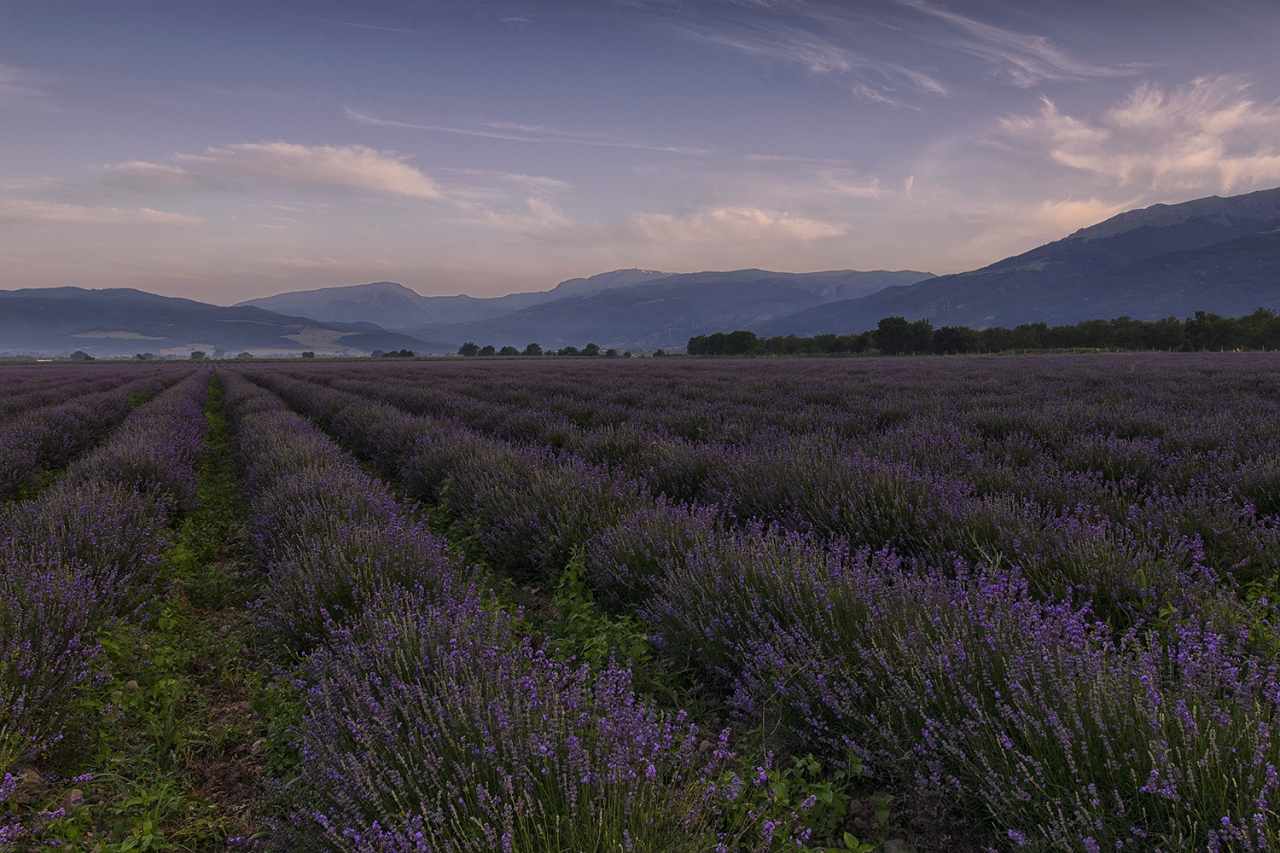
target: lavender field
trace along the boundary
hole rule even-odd
[[[144,380],[171,386],[47,456],[48,484],[25,475],[0,519],[6,552],[0,631],[0,847],[50,833],[16,795],[32,768],[54,781],[80,773],[63,747],[76,728],[76,697],[97,679],[103,626],[131,618],[183,580],[164,542],[199,504],[201,445],[210,411],[227,420],[243,529],[247,617],[260,648],[292,688],[289,720],[264,730],[267,781],[256,833],[231,838],[235,844],[337,851],[1271,850],[1280,844],[1280,733],[1275,735],[1280,644],[1280,360],[1269,354],[1199,354],[701,362],[688,360],[242,363]],[[142,372],[106,388],[0,375],[33,403],[8,412],[0,430],[38,430],[42,412],[139,387]]]

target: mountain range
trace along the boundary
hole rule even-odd
[[[904,316],[910,321],[928,317],[934,326],[966,326],[976,329],[1041,321],[1056,324],[1126,316],[1146,320],[1189,316],[1198,309],[1236,317],[1260,307],[1280,308],[1280,188],[1227,198],[1211,197],[1174,205],[1159,205],[1125,212],[1067,237],[974,271],[937,277],[906,287],[890,287],[860,299],[837,302],[753,327],[759,335],[846,333],[875,327],[881,317]]]
[[[424,341],[364,322],[322,323],[303,317],[288,316],[254,307],[220,307],[186,299],[160,296],[133,289],[88,290],[76,287],[0,291],[0,355],[64,355],[79,349],[91,355],[108,357],[148,352],[158,355],[186,357],[197,349],[211,356],[247,351],[257,355],[297,354],[306,350],[341,355],[366,355],[372,350],[424,349]],[[437,344],[441,351],[449,350],[446,344]]]
[[[632,269],[563,281],[551,290],[487,298],[465,296],[425,297],[392,281],[285,293],[226,308],[129,289],[89,290],[73,287],[0,291],[0,354],[63,354],[78,348],[94,355],[127,355],[139,350],[178,356],[197,349],[212,353],[295,354],[304,350],[341,356],[407,348],[420,353],[453,353],[462,342],[523,347],[531,341],[548,348],[594,342],[603,347],[642,349],[679,347],[695,334],[746,329],[761,335],[848,333],[874,328],[882,317],[928,318],[935,326],[960,325],[977,329],[1041,321],[1057,324],[1123,316],[1152,320],[1204,310],[1235,317],[1259,307],[1280,309],[1280,188],[1226,198],[1214,197],[1129,211],[1030,251],[969,272],[940,276],[912,271],[781,273],[756,269],[678,274]]]

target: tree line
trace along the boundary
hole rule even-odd
[[[1250,349],[1259,350],[1280,349],[1280,317],[1271,309],[1260,308],[1240,318],[1227,318],[1200,310],[1185,321],[1173,316],[1152,322],[1124,316],[1109,320],[1089,320],[1067,325],[1050,326],[1042,322],[977,330],[961,326],[934,327],[927,318],[911,322],[900,316],[881,319],[875,329],[848,335],[825,334],[808,337],[789,335],[764,338],[746,330],[691,337],[686,348],[689,355],[786,355],[878,352],[882,354],[951,354],[1078,349],[1189,351]]]
[[[629,358],[633,356],[630,351],[620,352],[614,348],[603,349],[595,343],[588,343],[580,350],[574,346],[566,346],[552,350],[544,350],[538,343],[531,343],[522,351],[512,346],[504,346],[497,350],[493,345],[479,346],[473,342],[466,342],[458,349],[458,354],[465,357],[486,356],[508,356],[523,355],[528,356],[549,355],[594,357],[601,356],[611,358],[622,357]]]

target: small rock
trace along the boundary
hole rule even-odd
[[[705,753],[713,749],[714,745],[711,741],[707,740],[702,740],[699,745],[699,753]]]
[[[36,769],[28,768],[23,774],[21,785],[23,789],[43,790],[45,786],[42,778]]]
[[[263,738],[259,738],[253,742],[250,748],[250,753],[255,756],[260,754],[265,750],[266,744],[266,740]]]
[[[83,801],[84,797],[83,792],[79,789],[70,789],[64,796],[60,802],[61,808],[68,814],[72,813]]]
[[[890,839],[885,842],[883,849],[885,853],[910,853],[911,848],[907,841],[900,839]]]
[[[131,679],[125,684],[124,689],[129,692],[134,692],[139,689],[139,685],[137,681]]]

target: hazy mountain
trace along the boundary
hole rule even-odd
[[[791,334],[848,333],[873,328],[882,317],[929,318],[935,326],[962,325],[977,328],[1040,321],[1063,323],[1125,315],[1148,320],[1204,309],[1225,315],[1246,312],[1260,306],[1280,308],[1280,283],[1274,239],[1264,235],[1280,226],[1280,188],[1227,198],[1212,197],[1174,205],[1159,205],[1124,213],[1064,238],[975,271],[938,277],[906,287],[887,288],[871,295],[800,312],[750,327],[759,334]]]
[[[644,348],[683,346],[691,336],[708,331],[747,327],[805,308],[863,295],[894,285],[906,284],[928,278],[932,274],[912,271],[837,271],[799,274],[751,270],[667,275],[633,284],[596,289],[591,284],[602,276],[562,283],[573,286],[579,294],[536,305],[501,317],[460,324],[424,326],[413,333],[443,340],[473,341],[479,344],[523,346],[532,341],[548,348],[594,342],[603,347]]]
[[[321,323],[307,318],[284,315],[254,307],[219,307],[190,300],[155,295],[132,289],[89,290],[73,287],[0,291],[0,353],[66,355],[78,349],[102,357],[149,352],[161,355],[187,356],[192,350],[236,354],[245,350],[257,355],[287,354],[310,350],[323,354],[367,354],[374,349],[395,350],[406,348],[419,352],[454,351],[447,345],[428,343],[404,334],[392,333],[368,323]]]
[[[480,298],[463,295],[426,297],[396,282],[383,282],[291,292],[245,301],[235,307],[252,306],[286,314],[310,317],[325,322],[372,322],[386,329],[401,330],[465,323],[507,315],[534,305],[570,296],[589,294],[663,277],[665,273],[633,269],[616,271],[562,282],[549,291],[519,293],[490,298]]]

